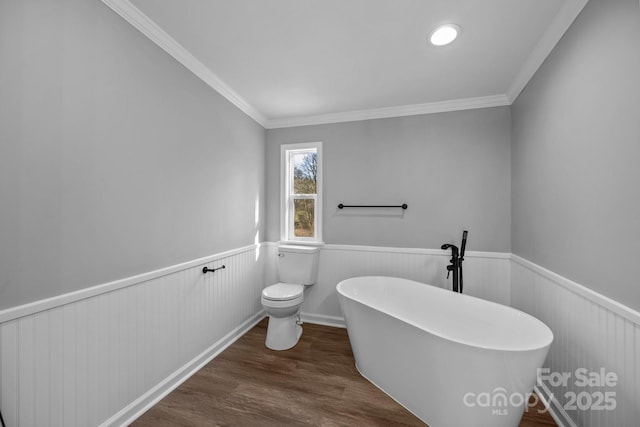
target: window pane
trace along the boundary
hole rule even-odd
[[[315,219],[314,216],[315,200],[311,199],[294,199],[294,235],[297,237],[314,237],[314,223]]]
[[[305,152],[303,153],[296,153],[292,155],[291,161],[293,165],[293,194],[316,194],[317,161],[317,152]]]

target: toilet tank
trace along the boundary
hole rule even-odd
[[[281,245],[278,249],[278,269],[279,281],[285,283],[308,285],[312,285],[316,281],[318,269],[319,247],[309,246]]]

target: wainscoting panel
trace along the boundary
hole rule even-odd
[[[73,426],[122,425],[134,418],[149,405],[176,386],[193,371],[231,343],[263,317],[260,296],[263,285],[264,257],[259,254],[259,245],[247,247],[127,279],[59,298],[60,305],[50,300],[0,312],[0,403],[7,426]],[[225,264],[225,269],[205,274],[201,273],[204,265],[215,268]]]
[[[340,281],[352,277],[370,275],[392,276],[405,278],[444,288],[451,289],[451,279],[446,280],[446,266],[449,262],[450,256],[445,251],[428,249],[411,249],[337,245],[326,245],[321,248],[320,254],[318,280],[316,284],[307,289],[301,311],[303,320],[315,323],[344,327],[344,319],[339,303],[336,286]],[[510,265],[509,254],[466,252],[464,264],[464,293],[508,305],[510,300]]]
[[[640,422],[640,313],[517,256],[512,255],[512,305],[539,318],[551,328],[554,334],[554,340],[545,363],[548,372],[568,375],[566,382],[550,376],[538,386],[538,390],[553,402],[552,410],[560,425],[592,427],[601,426],[638,426]],[[616,386],[584,386],[581,382],[582,372],[575,373],[577,369],[584,369],[586,373],[603,377],[601,369],[608,373],[614,373],[617,377]],[[609,397],[614,403],[600,400],[607,392],[616,394]],[[608,409],[614,405],[616,410]]]
[[[260,302],[261,288],[276,281],[277,243],[264,243],[243,248],[27,305],[0,311],[0,403],[7,426],[50,426],[126,425],[235,340],[264,316]],[[573,376],[564,384],[541,383],[538,388],[541,394],[552,401],[553,414],[562,426],[640,425],[640,313],[514,255],[494,253],[468,252],[465,257],[464,276],[465,293],[518,308],[540,318],[554,331],[555,339],[545,364],[551,373],[568,373]],[[318,282],[306,291],[302,312],[303,319],[314,323],[345,326],[335,287],[343,279],[363,275],[380,275],[402,277],[449,289],[451,280],[446,280],[447,252],[430,249],[409,249],[335,245],[321,247]],[[613,372],[618,378],[615,387],[582,387],[576,384],[576,371],[579,367],[591,372]],[[582,396],[574,405],[584,406],[598,392],[615,392],[615,411],[569,409],[571,395]],[[218,267],[224,264],[226,268],[213,273],[202,274],[202,266]]]

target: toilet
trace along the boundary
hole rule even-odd
[[[269,318],[267,333],[265,344],[270,350],[285,350],[294,347],[302,334],[299,316],[299,310],[304,299],[304,288],[314,284],[317,276],[319,252],[318,247],[287,245],[281,245],[278,249],[278,257],[277,266],[279,283],[274,284],[265,288],[262,293],[261,302]]]

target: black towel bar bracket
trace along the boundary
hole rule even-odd
[[[407,204],[397,205],[345,205],[341,203],[336,206],[340,209],[347,208],[401,208],[405,211],[408,207],[409,206]]]
[[[203,267],[202,272],[205,274],[209,272],[214,272],[221,269],[225,269],[227,267],[224,265],[220,266],[222,267],[216,268],[208,268],[207,266]]]

